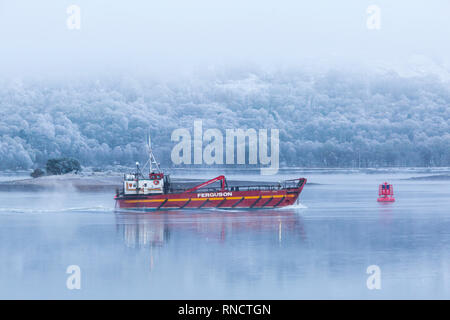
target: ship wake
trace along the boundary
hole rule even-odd
[[[15,213],[40,214],[44,213],[56,213],[79,212],[79,213],[86,212],[114,212],[114,207],[97,206],[92,207],[83,207],[61,208],[50,209],[34,208],[0,208],[0,214]]]

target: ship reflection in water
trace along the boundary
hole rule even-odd
[[[206,297],[229,294],[241,296],[239,292],[230,292],[227,287],[234,291],[244,284],[257,283],[267,285],[265,278],[278,283],[277,277],[295,273],[299,265],[291,259],[292,251],[300,249],[306,242],[306,233],[299,210],[284,209],[282,210],[265,210],[232,212],[222,211],[170,211],[154,213],[116,213],[116,229],[128,250],[133,250],[143,258],[141,267],[147,270],[150,282],[167,286],[169,283],[172,288],[168,294],[172,297],[185,290],[188,296],[198,296]]]
[[[204,211],[199,212],[191,211],[165,211],[154,213],[116,212],[116,224],[118,232],[122,234],[124,242],[127,247],[136,248],[162,246],[170,241],[174,233],[186,232],[201,239],[208,241],[224,242],[241,233],[245,234],[249,232],[260,233],[270,234],[270,239],[281,243],[284,237],[293,237],[299,240],[306,239],[306,234],[299,213],[294,209],[287,209],[283,210],[265,210],[232,212],[218,211]]]

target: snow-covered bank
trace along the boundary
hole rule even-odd
[[[28,189],[32,190],[45,189],[60,189],[61,191],[80,190],[103,190],[108,189],[112,190],[121,186],[121,175],[109,175],[107,176],[102,174],[98,175],[90,174],[92,175],[68,174],[64,175],[57,175],[45,176],[37,178],[21,179],[17,180],[5,181],[0,183],[0,190],[17,189]]]
[[[428,180],[439,181],[443,181],[450,180],[450,175],[448,174],[442,174],[438,175],[433,175],[418,177],[412,177],[404,180]]]
[[[37,178],[32,178],[4,181],[0,181],[0,191],[18,190],[29,191],[36,191],[44,189],[53,189],[59,191],[95,191],[114,190],[122,186],[122,174],[88,173],[90,174],[70,174],[45,176]],[[175,189],[192,187],[206,180],[202,178],[183,178],[171,177],[172,185]],[[236,179],[228,180],[228,184],[236,186],[242,186],[268,184],[274,184],[274,181],[252,181],[248,179],[244,179],[240,180]],[[308,185],[312,185],[317,184],[308,182]]]

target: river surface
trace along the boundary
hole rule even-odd
[[[103,299],[354,299],[402,299],[407,298],[450,299],[450,180],[404,180],[410,177],[428,174],[406,170],[392,170],[363,173],[357,171],[283,170],[273,181],[304,176],[312,183],[305,186],[298,206],[272,210],[234,211],[210,210],[175,211],[152,213],[135,213],[114,211],[113,192],[78,192],[70,187],[47,191],[0,191],[0,299],[7,299]],[[397,202],[388,204],[376,203],[378,184],[386,180],[393,183]],[[251,180],[268,179],[250,171],[229,174],[235,179]],[[189,172],[183,176],[198,178],[200,174]],[[3,175],[0,180],[14,179],[14,175]],[[206,173],[205,179],[215,177]]]

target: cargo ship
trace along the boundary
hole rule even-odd
[[[144,175],[137,162],[135,173],[124,174],[122,190],[117,190],[114,198],[116,202],[116,208],[125,209],[148,210],[200,209],[264,209],[286,207],[296,203],[307,181],[306,177],[283,181],[276,184],[254,185],[245,186],[228,184],[225,176],[221,175],[190,188],[177,188],[171,183],[170,176],[164,174],[155,158],[149,141],[148,145],[149,151],[149,158],[144,167],[149,166],[148,175]],[[219,185],[213,188],[213,184]]]

